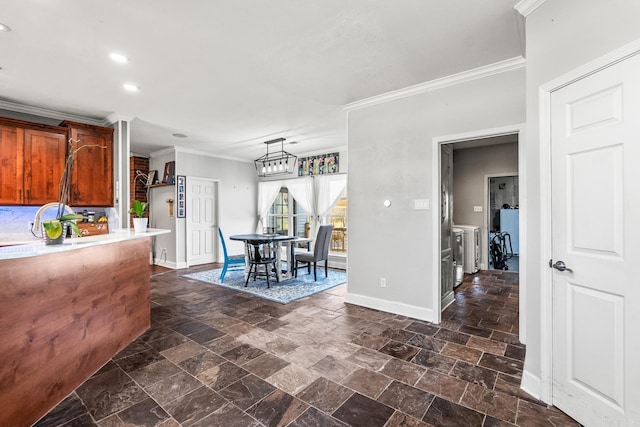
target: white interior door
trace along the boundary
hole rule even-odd
[[[186,184],[186,220],[187,266],[216,262],[216,256],[215,249],[217,248],[216,241],[217,183],[211,180],[187,177]]]
[[[640,424],[640,285],[636,271],[640,265],[640,56],[634,56],[562,88],[551,94],[552,222],[553,263],[564,262],[568,270],[553,269],[553,403],[585,426],[605,425],[630,426]]]

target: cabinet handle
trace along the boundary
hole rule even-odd
[[[19,198],[20,202],[23,202],[22,189],[20,189],[19,192]]]
[[[30,203],[30,189],[28,189],[27,192],[27,202]]]

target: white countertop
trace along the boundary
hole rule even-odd
[[[148,237],[170,233],[170,230],[149,228],[145,233],[137,233],[132,229],[123,229],[113,230],[107,234],[91,236],[66,238],[62,244],[54,245],[46,245],[43,240],[30,243],[0,247],[0,260],[6,260],[37,256],[62,252],[123,241]]]

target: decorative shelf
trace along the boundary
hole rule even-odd
[[[159,183],[161,184],[154,184],[147,187],[149,188],[153,188],[169,186],[175,186],[175,184],[163,183]]]

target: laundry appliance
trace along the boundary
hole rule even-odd
[[[464,225],[455,224],[455,228],[463,230],[464,234],[463,242],[464,262],[463,264],[464,268],[464,273],[473,274],[479,271],[480,255],[480,226]]]

